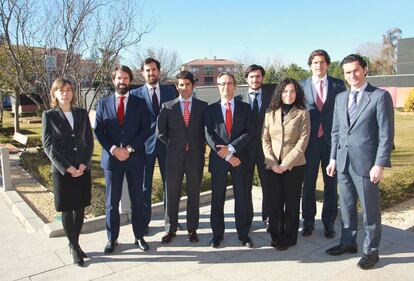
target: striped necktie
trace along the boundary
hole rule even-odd
[[[351,124],[355,121],[357,109],[357,99],[359,91],[351,91],[349,97],[351,101],[350,102],[350,106],[349,104],[348,111],[349,123]]]

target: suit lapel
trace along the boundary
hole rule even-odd
[[[66,128],[67,129],[73,131],[72,126],[71,128],[70,124],[61,108],[57,108],[56,110],[59,116],[59,118],[60,118],[64,121],[63,123]],[[73,116],[75,115],[72,112]]]
[[[218,128],[220,133],[219,135],[226,141],[229,141],[230,139],[228,135],[227,134],[224,117],[222,112],[220,100],[218,103],[217,101],[215,108],[214,106],[215,115],[217,119]],[[233,116],[235,116],[234,114]],[[234,125],[234,122],[233,123]],[[233,131],[233,128],[232,129]]]
[[[188,128],[185,126],[185,122],[182,110],[181,109],[180,100],[177,98],[172,108],[174,113],[176,117],[176,120],[180,120],[179,122],[183,127]],[[190,114],[190,123],[191,121],[191,112]],[[192,108],[193,110],[193,106],[192,104]],[[191,111],[192,113],[192,110]]]
[[[144,84],[141,88],[141,95],[145,100],[147,104],[147,107],[154,116],[155,116],[152,105],[152,101],[149,95],[148,89],[146,85]]]
[[[332,108],[334,103],[334,99],[333,94],[331,94],[333,91],[333,84],[332,80],[329,75],[327,78],[328,82],[328,86],[326,99],[322,110],[323,112],[325,109],[326,108]]]
[[[120,126],[118,121],[116,107],[116,98],[114,93],[111,97],[110,95],[108,106],[108,110],[110,115],[110,120],[114,120],[114,122],[118,125],[116,126]]]
[[[285,117],[283,121],[283,125],[286,125],[290,121],[296,117],[298,113],[298,110],[294,105]]]
[[[316,108],[316,103],[314,95],[314,89],[312,81],[312,77],[309,77],[305,82],[305,92],[306,98],[308,101],[312,101]]]

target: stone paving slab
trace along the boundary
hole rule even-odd
[[[65,237],[50,238],[41,230],[29,233],[21,221],[17,219],[6,202],[4,194],[0,194],[0,234],[3,242],[0,248],[0,280],[158,280],[238,280],[330,280],[334,281],[345,280],[414,280],[414,233],[383,225],[383,237],[380,249],[380,261],[375,269],[367,271],[360,270],[356,266],[362,252],[363,234],[361,228],[358,234],[359,253],[334,257],[326,255],[324,250],[338,243],[340,228],[339,222],[336,223],[337,236],[333,239],[324,239],[323,228],[318,215],[313,235],[305,238],[299,235],[298,244],[284,252],[277,251],[270,246],[270,236],[264,229],[260,214],[261,201],[260,192],[254,191],[255,218],[251,234],[255,246],[252,250],[241,246],[236,234],[233,213],[234,203],[232,199],[227,200],[225,210],[226,222],[226,231],[222,246],[216,250],[208,246],[211,235],[209,218],[210,206],[201,206],[200,211],[201,218],[199,233],[200,239],[199,243],[190,243],[187,239],[187,230],[179,230],[172,243],[164,245],[159,242],[164,233],[164,223],[161,215],[156,216],[151,223],[150,234],[146,239],[151,248],[149,252],[145,253],[137,249],[134,243],[132,227],[128,224],[121,227],[119,240],[120,244],[112,255],[103,255],[103,249],[107,241],[105,230],[81,234],[81,245],[89,257],[85,261],[85,267],[81,268],[72,264],[72,259],[68,249],[68,243]],[[185,212],[180,212],[180,222],[185,227]],[[322,205],[318,203],[319,212]]]

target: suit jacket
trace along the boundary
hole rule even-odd
[[[131,90],[130,94],[140,98],[144,100],[146,105],[149,112],[150,120],[150,127],[151,131],[149,137],[145,143],[145,150],[146,154],[150,154],[154,151],[157,138],[156,135],[156,127],[157,117],[154,112],[152,105],[152,101],[148,93],[148,90],[145,84],[137,89]],[[176,91],[174,87],[164,85],[160,85],[160,109],[163,103],[172,100],[176,98]]]
[[[335,102],[335,106],[332,133],[332,138],[331,159],[336,159],[336,167],[339,172],[344,172],[348,160],[356,172],[359,176],[369,176],[370,169],[375,165],[386,167],[391,167],[390,157],[393,144],[394,132],[394,116],[392,99],[390,94],[386,91],[374,87],[368,83],[362,95],[357,108],[356,118],[352,124],[349,123],[348,112],[348,98],[350,91],[348,90],[338,95]]]
[[[102,147],[101,167],[105,169],[124,169],[123,165],[134,165],[145,160],[144,150],[144,144],[150,134],[150,124],[149,113],[143,100],[130,94],[126,106],[126,110],[124,118],[124,122],[122,126],[118,122],[116,109],[115,94],[99,100],[96,115],[95,134]],[[121,145],[124,147],[129,145],[135,150],[126,161],[120,161],[115,157],[111,155],[110,150],[113,145],[120,147]]]
[[[254,118],[250,111],[251,111],[250,106],[241,101],[235,100],[233,116],[233,121],[230,138],[227,135],[225,123],[222,112],[220,101],[209,105],[205,113],[204,121],[206,140],[211,149],[209,160],[209,171],[212,172],[218,169],[227,169],[227,161],[216,154],[219,149],[215,145],[227,145],[231,144],[235,149],[235,156],[239,158],[244,166],[244,163],[248,158],[246,149],[254,134]]]
[[[194,164],[194,168],[201,169],[202,170],[204,166],[205,142],[203,117],[208,104],[193,97],[191,107],[189,126],[185,125],[184,117],[181,108],[179,98],[164,103],[159,115],[157,123],[157,137],[167,146],[167,157],[166,155],[167,166],[181,165],[184,160],[184,156],[187,154]],[[185,151],[187,143],[189,151]]]
[[[306,162],[304,154],[308,143],[310,132],[310,119],[308,111],[299,109],[294,105],[285,117],[282,123],[282,109],[280,108],[275,111],[269,109],[266,113],[264,122],[262,140],[266,168],[269,169],[275,164],[283,164],[290,170],[296,166],[304,165]]]
[[[334,109],[335,99],[338,94],[346,90],[344,81],[327,75],[328,84],[328,88],[327,95],[322,111],[319,111],[316,105],[316,101],[314,97],[314,89],[312,81],[312,77],[305,79],[300,82],[305,94],[305,105],[310,114],[310,121],[311,125],[310,136],[310,143],[318,139],[317,134],[318,134],[320,123],[322,126],[324,133],[323,137],[329,145],[331,141],[331,136],[333,115]]]
[[[42,113],[42,138],[44,151],[52,163],[51,168],[51,172],[59,172],[63,175],[65,174],[67,169],[71,166],[78,168],[80,164],[86,165],[89,169],[90,167],[94,144],[92,131],[88,115],[85,109],[73,107],[72,112],[74,120],[74,128],[71,127],[63,112],[60,108],[51,109]]]

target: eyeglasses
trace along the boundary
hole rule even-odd
[[[225,85],[229,86],[233,86],[234,84],[234,82],[220,82],[222,83],[217,83],[218,86],[225,86]]]

